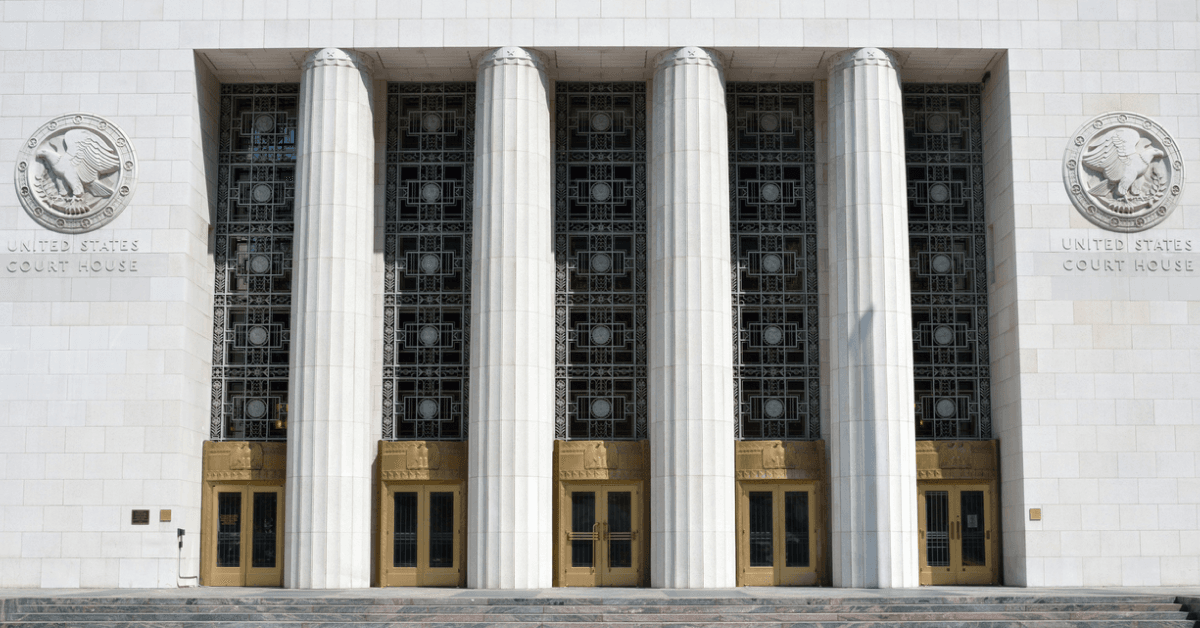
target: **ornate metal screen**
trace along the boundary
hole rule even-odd
[[[729,125],[731,250],[733,269],[735,359],[736,437],[746,439],[820,439],[817,234],[813,84],[809,83],[730,83],[726,89]]]
[[[383,439],[459,440],[466,439],[469,380],[471,225],[474,149],[475,84],[471,83],[390,83],[388,89],[386,164],[386,229],[384,282]]]
[[[928,439],[991,439],[990,388],[987,297],[986,226],[984,211],[981,97],[979,84],[908,84],[903,86],[907,171],[917,437]]]
[[[559,83],[556,89],[556,153],[555,245],[557,268],[556,293],[556,437],[560,439],[643,439],[647,437],[647,327],[646,120],[644,83]]]
[[[222,86],[219,137],[217,201],[215,223],[215,269],[211,439],[216,440],[286,440],[285,410],[288,399],[294,188],[299,85],[295,84],[239,84]]]

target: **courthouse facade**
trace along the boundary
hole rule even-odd
[[[1186,180],[1200,156],[1200,31],[1195,0],[1030,1],[598,0],[36,0],[0,2],[0,156],[7,160],[0,202],[0,587],[172,587],[181,584],[346,588],[381,586],[718,588],[748,585],[887,587],[951,584],[1054,586],[1200,585],[1200,185]]]

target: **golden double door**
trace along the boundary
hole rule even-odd
[[[390,484],[386,486],[381,507],[384,534],[382,538],[381,586],[465,586],[464,553],[465,529],[463,486],[461,482],[431,484]]]
[[[962,484],[918,482],[918,515],[920,547],[920,583],[924,585],[982,585],[998,583],[998,567],[996,563],[997,505],[991,484]]]
[[[640,530],[643,519],[640,483],[608,485],[598,485],[567,483],[565,490],[565,504],[559,508],[561,517],[558,529],[562,531],[558,553],[560,567],[559,586],[639,586],[641,582],[641,570],[644,535]]]
[[[815,510],[818,502],[816,483],[790,483],[738,482],[737,524],[738,532],[738,581],[740,586],[776,586],[780,585],[809,586],[818,584],[818,552],[821,542]]]
[[[238,485],[217,485],[212,488],[212,503],[207,513],[206,555],[205,586],[282,586],[283,503],[283,486]]]

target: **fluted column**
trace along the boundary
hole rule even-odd
[[[735,586],[735,554],[734,417],[727,125],[722,62],[715,52],[687,46],[658,56],[655,65],[650,148],[652,199],[649,216],[650,250],[650,331],[651,559],[652,586],[670,588],[711,588]]]
[[[355,53],[331,48],[313,52],[306,58],[301,83],[296,179],[291,368],[286,495],[284,585],[289,588],[356,588],[370,585],[370,476],[372,449],[370,439],[371,405],[373,200],[373,141],[369,62]]]
[[[913,587],[918,585],[915,441],[914,433],[911,310],[902,100],[895,58],[880,49],[868,48],[843,53],[833,59],[830,69],[828,112],[832,208],[827,224],[831,272],[830,300],[832,328],[830,430],[833,586],[842,587]]]
[[[479,62],[476,104],[475,183],[473,214],[471,379],[468,507],[467,580],[470,588],[542,588],[552,586],[552,465],[554,430],[554,262],[552,230],[550,113],[544,64],[536,52],[506,46],[486,53]]]

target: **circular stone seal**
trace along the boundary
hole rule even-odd
[[[137,175],[137,158],[128,137],[112,122],[91,114],[75,113],[57,117],[45,123],[27,139],[18,153],[14,180],[18,198],[30,217],[48,229],[63,233],[83,233],[97,229],[112,221],[128,204],[132,197]]]
[[[1184,164],[1178,145],[1160,124],[1142,115],[1129,112],[1111,112],[1099,116],[1082,125],[1069,140],[1063,158],[1063,177],[1067,192],[1076,208],[1086,219],[1103,228],[1119,232],[1139,232],[1155,226],[1167,218],[1183,196]]]

